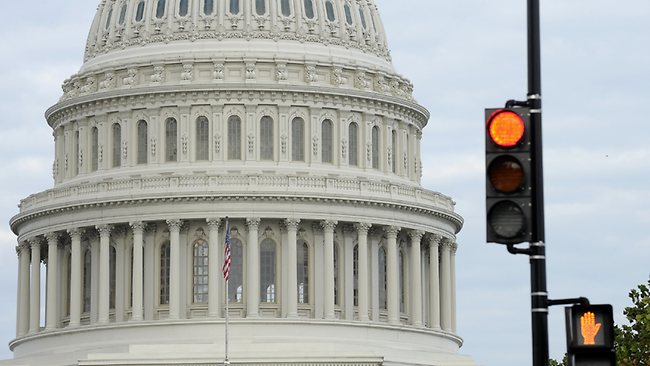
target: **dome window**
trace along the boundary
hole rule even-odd
[[[214,10],[214,0],[204,0],[203,5],[203,13],[205,16],[209,16],[213,14]]]
[[[314,7],[313,4],[313,0],[304,0],[305,16],[309,19],[314,19],[315,17]]]
[[[238,0],[230,0],[230,13],[234,15],[235,15],[239,14],[240,10],[240,1]]]
[[[332,22],[336,21],[336,17],[334,9],[334,6],[331,0],[327,0],[325,4],[326,9],[326,13],[328,21]]]
[[[110,9],[107,17],[105,25],[105,29],[108,30],[110,27],[111,20],[112,18],[113,9]]]
[[[188,15],[189,5],[189,0],[180,0],[179,5],[179,14],[181,17],[185,17]]]
[[[352,24],[353,26],[353,20],[351,10],[349,3],[346,3],[344,6],[344,10],[347,24],[351,26]]]
[[[280,2],[281,8],[281,12],[283,16],[288,17],[291,15],[290,1],[288,0],[281,0],[281,4]]]
[[[156,11],[156,18],[160,19],[164,17],[165,13],[166,4],[166,0],[158,0]]]
[[[257,15],[261,16],[266,14],[266,0],[257,0],[255,1],[256,13]]]
[[[367,29],[367,25],[363,8],[359,8],[360,20],[361,18],[362,25],[364,29]]]
[[[135,20],[136,22],[140,22],[143,20],[144,14],[145,2],[144,0],[139,2],[137,8],[136,12],[136,16]]]
[[[119,25],[122,26],[125,24],[126,15],[127,9],[127,5],[128,4],[124,3],[121,8],[119,17],[118,22]]]

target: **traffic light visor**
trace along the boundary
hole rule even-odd
[[[488,129],[490,137],[495,144],[504,148],[514,147],[522,140],[525,130],[525,125],[523,119],[515,112],[505,109],[501,109],[491,115],[488,122]]]

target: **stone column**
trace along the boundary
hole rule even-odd
[[[244,288],[246,293],[247,312],[246,316],[249,318],[255,318],[259,317],[260,289],[260,252],[258,238],[258,229],[260,222],[260,218],[247,218],[246,223],[248,228],[247,259],[247,284]]]
[[[451,249],[450,271],[451,281],[451,307],[450,305],[451,313],[451,328],[453,333],[457,333],[457,328],[456,305],[456,274],[455,265],[456,253],[458,248],[458,244],[454,242]]]
[[[324,319],[335,319],[335,310],[334,312],[335,303],[334,276],[335,278],[334,269],[334,230],[337,224],[337,221],[322,221],[321,225],[324,231],[324,292]]]
[[[80,326],[81,307],[82,260],[83,261],[81,249],[81,237],[83,230],[81,229],[75,228],[67,231],[71,238],[71,256],[70,297],[70,316],[69,327],[73,328]]]
[[[17,302],[17,338],[27,334],[29,330],[30,283],[30,249],[28,243],[21,243],[16,247],[19,259],[18,274],[18,287],[17,291],[18,295]]]
[[[443,237],[437,234],[433,234],[428,236],[429,244],[430,261],[429,265],[430,271],[429,283],[430,289],[430,303],[429,316],[430,322],[429,327],[433,329],[441,329],[440,300],[440,291],[439,252],[439,245]]]
[[[58,280],[57,282],[58,272],[58,243],[59,235],[56,233],[47,233],[46,237],[48,244],[47,274],[46,303],[46,319],[45,330],[52,330],[56,328],[58,323],[57,308],[57,288]]]
[[[95,227],[98,231],[100,236],[99,265],[98,301],[98,324],[107,324],[109,321],[110,295],[110,234],[113,227],[110,225],[100,225]]]
[[[357,295],[358,299],[358,316],[360,321],[369,321],[369,277],[368,248],[368,232],[372,224],[364,223],[357,223],[355,226],[358,236],[358,291]]]
[[[298,296],[297,273],[297,232],[300,221],[299,219],[286,219],[285,222],[287,230],[287,263],[282,265],[287,265],[287,318],[298,318],[297,306]]]
[[[29,331],[30,335],[40,331],[40,273],[41,243],[40,238],[32,238],[29,242],[31,249],[31,270],[30,297]]]
[[[180,279],[181,275],[180,270],[180,229],[183,223],[181,220],[167,220],[167,224],[169,228],[170,236],[170,280],[169,315],[169,319],[180,319]]]
[[[425,232],[414,230],[410,232],[411,243],[410,254],[410,273],[411,295],[411,312],[410,316],[411,324],[416,327],[422,327],[422,280],[421,257],[421,239]]]
[[[131,222],[130,224],[133,234],[133,252],[132,257],[133,261],[132,274],[132,313],[131,320],[135,321],[139,321],[143,320],[143,242],[144,244],[143,235],[146,225],[142,222]]]
[[[451,281],[451,250],[454,242],[450,239],[446,238],[442,240],[441,247],[441,263],[440,267],[441,287],[441,326],[444,331],[452,331],[451,300],[452,302]]]
[[[216,218],[206,219],[209,230],[208,265],[209,269],[208,288],[208,316],[211,318],[216,318],[220,316],[220,299],[221,299],[219,286],[223,277],[220,270],[219,253],[219,235],[220,219]]]
[[[400,324],[399,274],[397,237],[400,227],[390,226],[384,229],[387,237],[387,300],[388,322],[391,324]]]

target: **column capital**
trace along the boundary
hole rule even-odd
[[[24,253],[28,253],[28,252],[30,248],[29,243],[25,241],[21,242],[19,242],[15,247],[17,255],[19,256]]]
[[[395,239],[401,228],[396,226],[386,226],[385,228],[384,226],[384,231],[388,238],[391,239]]]
[[[60,234],[56,232],[51,232],[44,235],[47,241],[50,246],[54,245],[54,246],[58,245],[58,240],[60,236]]]
[[[336,227],[338,225],[338,221],[330,220],[325,220],[320,222],[320,226],[326,231],[333,231]]]
[[[368,234],[368,232],[372,226],[372,224],[363,222],[358,222],[360,223],[355,223],[353,226],[356,230],[358,234]]]
[[[100,237],[102,237],[109,236],[114,226],[107,224],[104,225],[98,225],[95,227],[96,229],[99,233]]]
[[[445,249],[452,250],[455,244],[455,242],[453,238],[443,237],[442,241],[441,242],[441,246]]]
[[[33,249],[37,247],[40,247],[42,243],[42,239],[39,237],[32,237],[27,240],[28,244],[29,245],[31,249]]]
[[[411,238],[412,242],[420,242],[425,233],[424,231],[418,230],[410,230],[409,233],[409,237]]]
[[[130,222],[129,225],[132,228],[133,232],[134,233],[143,234],[143,233],[147,226],[147,223],[145,223],[141,221],[136,221],[138,222]]]
[[[457,251],[458,247],[458,243],[457,242],[453,242],[452,246],[451,247],[451,251],[452,255],[455,255]]]
[[[248,230],[255,230],[259,228],[259,225],[261,221],[261,219],[256,217],[251,217],[253,218],[247,218],[246,220],[246,224],[248,228]]]
[[[298,228],[300,223],[300,219],[285,219],[284,221],[285,227],[286,225],[287,230],[292,230],[296,231]]]
[[[219,229],[221,225],[221,219],[219,218],[207,218],[206,220],[209,230],[219,230]]]
[[[438,247],[443,239],[443,237],[442,235],[433,233],[426,236],[427,240],[428,239],[430,247],[434,247],[432,248]]]
[[[84,234],[85,230],[81,228],[72,228],[67,230],[68,235],[70,235],[71,239],[76,239],[80,240],[82,235]]]
[[[170,232],[179,232],[183,224],[183,221],[179,219],[173,219],[171,220],[166,220],[166,222],[169,228]]]

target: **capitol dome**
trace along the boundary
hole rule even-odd
[[[54,137],[53,188],[24,198],[10,224],[17,236],[19,261],[17,335],[10,345],[15,357],[7,365],[222,365],[228,350],[228,362],[243,365],[474,365],[470,358],[459,354],[462,343],[456,329],[455,238],[463,223],[450,197],[421,187],[420,142],[430,114],[412,98],[412,83],[394,71],[379,13],[373,0],[102,0],[91,27],[81,69],[64,82],[62,98],[45,112]],[[228,286],[221,274],[226,236],[231,244]],[[40,303],[45,303],[45,318],[41,320]]]

